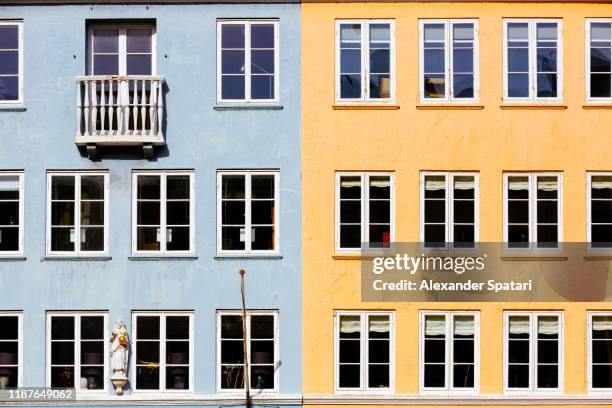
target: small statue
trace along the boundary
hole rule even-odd
[[[110,341],[112,343],[110,352],[112,372],[111,381],[116,388],[117,395],[123,395],[123,388],[127,382],[127,376],[128,354],[129,342],[127,330],[122,320],[117,320],[111,334]]]

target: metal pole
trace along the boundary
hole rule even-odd
[[[244,374],[243,376],[245,385],[246,397],[246,408],[252,408],[252,403],[250,393],[249,368],[249,360],[247,350],[247,335],[246,328],[247,330],[246,317],[245,290],[244,279],[246,272],[243,268],[239,271],[241,279],[241,286],[242,308],[242,316],[243,338],[244,369]]]

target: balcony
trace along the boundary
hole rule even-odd
[[[96,156],[96,146],[104,145],[111,146],[143,146],[146,157],[152,155],[154,145],[161,145],[165,143],[162,128],[164,109],[162,92],[164,80],[163,76],[149,76],[130,75],[126,76],[84,76],[76,78],[77,86],[77,126],[76,145],[81,146],[86,146],[89,157]]]

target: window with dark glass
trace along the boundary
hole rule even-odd
[[[337,250],[360,250],[363,243],[367,243],[367,248],[387,248],[391,245],[393,226],[392,218],[393,198],[393,175],[388,173],[337,173]]]
[[[505,222],[506,234],[505,240],[509,248],[526,249],[531,248],[535,249],[558,248],[562,232],[560,228],[561,222],[561,175],[557,174],[535,173],[516,173],[505,175],[506,218]]]
[[[452,101],[465,101],[477,99],[476,89],[477,47],[476,22],[472,20],[421,20],[421,51],[422,99],[439,102]]]
[[[73,314],[48,314],[49,346],[50,352],[49,371],[50,387],[75,388],[79,390],[101,390],[106,388],[106,344],[105,327],[106,315],[91,313],[77,313]]]
[[[218,253],[245,252],[278,252],[278,191],[279,173],[262,171],[219,171],[218,176],[219,189],[218,210],[218,218],[220,222],[218,230]]]
[[[278,68],[279,64],[278,21],[274,20],[253,20],[249,21],[218,21],[218,102],[230,101],[245,102],[269,102],[278,101]]]
[[[193,369],[191,352],[192,315],[187,313],[171,312],[153,313],[142,313],[134,314],[135,333],[134,340],[136,390],[154,390],[163,391],[168,390],[187,391],[191,390],[190,373]]]
[[[193,224],[193,172],[181,172],[166,171],[158,173],[153,172],[134,173],[136,222],[134,227],[135,239],[134,252],[139,253],[151,252],[168,254],[179,253],[192,253],[194,237]]]
[[[48,255],[67,253],[73,254],[102,253],[106,252],[107,220],[106,212],[108,184],[107,173],[48,173],[49,199],[49,220]]]
[[[596,19],[587,21],[587,40],[588,54],[586,63],[588,79],[587,98],[594,100],[610,100],[612,97],[611,89],[612,75],[611,56],[612,44],[612,21]]]
[[[464,390],[475,389],[477,374],[476,355],[478,351],[476,342],[477,336],[477,330],[476,315],[472,313],[448,312],[431,312],[423,315],[422,342],[423,351],[422,356],[422,388],[434,390]]]
[[[512,20],[504,21],[505,27],[505,98],[509,100],[561,100],[561,52],[561,22],[557,20]]]
[[[22,61],[22,45],[21,38],[22,22],[12,21],[0,21],[0,103],[7,102],[19,103],[22,98],[21,92],[22,84],[21,84],[23,72]]]
[[[537,313],[506,314],[507,338],[506,353],[506,390],[554,391],[560,389],[561,339],[561,315],[557,313]]]
[[[612,248],[612,174],[589,174],[588,185],[589,191],[588,214],[589,226],[588,224],[589,231],[588,231],[590,246],[594,249],[608,249]]]
[[[589,351],[590,388],[594,390],[612,390],[612,315],[600,313],[589,313],[590,323],[590,340]]]
[[[338,55],[337,64],[337,101],[388,101],[394,98],[393,58],[394,52],[394,27],[393,22],[386,20],[365,20],[345,21],[337,21],[337,51]]]
[[[443,247],[450,243],[455,247],[472,247],[477,240],[477,216],[478,204],[477,199],[478,175],[471,173],[422,173],[422,205],[423,209],[422,222],[422,241],[426,247]]]
[[[391,313],[373,312],[341,312],[336,315],[337,359],[336,371],[337,383],[336,388],[340,390],[387,390],[391,388],[392,368],[392,317]]]
[[[143,25],[116,26],[112,25],[90,26],[89,33],[89,74],[94,75],[152,75],[154,64],[154,38],[155,32],[154,27]]]
[[[257,390],[274,390],[278,388],[276,373],[278,369],[277,342],[277,313],[247,312],[246,323],[243,327],[242,313],[232,312],[223,312],[218,315],[220,358],[218,367],[221,391],[241,389],[245,389],[244,337],[248,343],[246,348],[249,362],[249,372],[250,388]],[[246,326],[246,336],[242,328]]]
[[[4,173],[0,172],[0,256],[4,255],[17,254],[22,253],[21,245],[23,230],[23,219],[22,221],[23,210],[22,173]]]
[[[20,339],[20,316],[16,314],[12,314],[0,313],[0,389],[13,388],[20,386],[19,379],[21,375],[20,358],[20,348],[22,347]]]

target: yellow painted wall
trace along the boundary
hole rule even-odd
[[[375,309],[396,310],[396,393],[418,393],[418,311],[425,309],[476,309],[481,311],[481,340],[480,391],[483,395],[503,393],[502,328],[502,310],[511,309],[564,310],[564,391],[568,394],[586,393],[586,310],[612,308],[612,304],[525,303],[454,304],[360,303],[360,260],[334,259],[334,173],[340,170],[386,170],[395,172],[396,215],[395,220],[395,241],[414,242],[419,240],[419,175],[422,170],[472,170],[480,172],[480,241],[502,241],[502,172],[521,170],[557,170],[563,172],[563,241],[586,241],[586,170],[612,170],[612,109],[585,110],[585,17],[612,17],[612,4],[456,3],[321,3],[302,5],[302,60],[303,282],[303,329],[304,394],[333,394],[334,350],[333,310],[352,309]],[[480,55],[480,110],[419,110],[418,35],[418,18],[478,18]],[[396,26],[396,99],[399,110],[334,110],[335,80],[335,23],[336,18],[392,18]],[[563,19],[563,104],[567,109],[502,109],[502,21],[503,17],[551,17]]]

